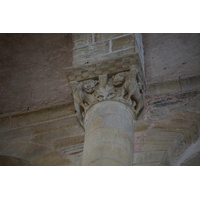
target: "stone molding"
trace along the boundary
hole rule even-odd
[[[89,79],[97,79],[99,75],[108,74],[113,74],[129,70],[130,66],[139,62],[138,54],[133,55],[115,59],[110,60],[103,62],[102,62],[95,64],[90,65],[74,66],[66,69],[66,75],[68,79],[69,82],[76,81],[83,81]]]
[[[98,64],[85,67],[74,68],[74,75],[67,69],[68,78],[72,87],[73,93],[74,102],[75,110],[81,125],[83,126],[83,122],[85,115],[89,108],[99,102],[108,100],[117,101],[125,104],[131,108],[136,118],[140,113],[144,105],[143,92],[144,94],[144,84],[142,71],[140,67],[137,63],[135,57],[128,57],[114,60]],[[101,71],[98,70],[101,69]]]

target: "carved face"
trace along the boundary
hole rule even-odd
[[[122,73],[117,74],[114,76],[113,77],[113,85],[118,87],[119,86],[120,86],[124,83],[125,79],[125,75],[122,71]]]
[[[97,84],[97,81],[93,80],[88,80],[83,83],[83,88],[86,93],[91,94],[93,93],[95,89],[95,85]]]
[[[98,90],[96,92],[95,96],[98,102],[99,101],[108,100],[113,98],[114,96],[115,98],[116,93],[113,87],[106,85],[105,87],[101,88]]]

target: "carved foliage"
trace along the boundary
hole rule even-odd
[[[131,106],[137,116],[143,107],[143,87],[140,74],[137,68],[133,67],[128,71],[115,74],[111,76],[106,74],[98,76],[98,80],[94,80],[92,79],[80,82],[73,82],[72,84],[74,99],[75,109],[81,124],[83,125],[83,121],[85,114],[90,107],[96,103],[100,101],[111,100],[119,101],[126,104],[126,105]]]

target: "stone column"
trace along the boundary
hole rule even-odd
[[[132,165],[133,151],[133,144],[134,122],[134,118],[132,110],[126,105],[120,102],[114,101],[104,101],[96,104],[90,108],[86,114],[84,121],[85,132],[84,153],[83,151],[82,165],[96,165],[100,166],[121,165]]]
[[[113,60],[85,67],[83,66],[79,68],[73,68],[67,71],[69,82],[71,83],[73,94],[75,110],[80,123],[85,130],[85,137],[82,162],[82,165],[96,165],[100,166],[119,165],[132,165],[133,153],[133,145],[134,123],[143,108],[143,91],[142,70],[134,57],[130,56],[129,57]]]

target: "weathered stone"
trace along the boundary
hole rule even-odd
[[[101,42],[107,40],[112,39],[119,36],[124,35],[123,33],[97,33],[94,35],[95,41],[96,42]]]
[[[125,36],[115,39],[112,40],[112,51],[117,51],[125,49],[129,47],[134,47],[134,36],[132,35],[127,35],[129,36]]]
[[[135,50],[138,54],[140,59],[139,58],[143,71],[144,72],[145,72],[144,61],[144,48],[142,34],[140,33],[136,33],[134,34],[135,38]]]
[[[149,121],[139,120],[141,121],[137,121],[135,124],[135,132],[138,132],[143,131],[148,129],[151,122]]]
[[[134,153],[134,166],[135,164],[139,165],[141,164],[148,163],[159,162],[162,158],[165,153],[165,151],[154,151],[150,152],[142,152]]]
[[[74,109],[72,104],[67,104],[69,105],[59,105],[55,107],[47,108],[31,112],[21,113],[23,114],[18,114],[11,116],[12,122],[12,128],[21,127],[34,124],[41,122],[45,122],[44,121],[56,119],[68,116],[74,114]]]
[[[91,57],[87,57],[86,59],[86,57],[79,61],[75,63],[74,61],[73,67],[74,66],[82,66],[84,63],[84,67],[86,67],[86,66],[95,64],[100,63],[105,61],[109,61],[113,59],[115,60],[117,58],[121,58],[129,56],[133,56],[133,58],[134,60],[136,56],[137,57],[136,61],[137,60],[139,59],[136,53],[134,48],[129,48],[131,49],[124,49],[120,51],[112,52],[107,54],[103,54],[96,56],[95,55]]]
[[[19,33],[17,34],[0,34],[0,45],[1,49],[0,62],[0,92],[1,96],[0,101],[0,114],[18,112],[31,111],[41,109],[41,108],[54,106],[60,104],[64,104],[72,102],[72,98],[70,98],[70,88],[68,84],[64,73],[63,72],[64,68],[72,65],[72,43],[71,34],[60,33],[58,34],[27,34]]]
[[[29,142],[13,141],[13,142],[6,143],[6,144],[2,150],[1,150],[0,154],[4,156],[9,156],[17,158],[31,162],[36,158],[39,157],[46,152],[48,152],[50,149],[51,148],[43,145],[34,144]]]
[[[55,129],[51,130],[48,130],[48,132],[40,132],[34,135],[31,140],[32,142],[40,144],[53,145],[55,141],[59,139],[61,140],[67,136],[67,137],[72,136],[70,137],[83,134],[83,131],[80,125],[75,126],[73,125],[69,127]]]
[[[129,71],[123,71],[119,73],[112,75],[112,73],[99,75],[97,80],[95,79],[91,79],[80,82],[71,82],[73,91],[74,103],[75,108],[79,121],[83,127],[83,120],[86,113],[89,108],[98,102],[107,100],[118,101],[123,103],[132,108],[132,110],[137,117],[144,106],[143,94],[144,90],[143,84],[141,80],[142,75],[139,70],[139,66],[135,65],[131,65],[133,66],[129,66]]]
[[[80,136],[67,137],[59,139],[56,140],[53,145],[55,149],[62,148],[67,146],[79,144],[84,142],[84,135],[80,135]]]
[[[128,56],[115,59],[108,60],[97,63],[99,64],[86,65],[88,66],[82,65],[78,67],[72,67],[67,69],[66,71],[66,75],[68,79],[70,82],[75,81],[82,81],[90,79],[98,78],[100,76],[98,75],[109,74],[114,74],[118,72],[128,71],[130,68],[130,66],[138,64],[137,63],[137,55],[132,56],[128,55]]]
[[[26,141],[30,141],[33,133],[33,131],[32,127],[23,127],[25,128],[20,128],[16,129],[8,130],[4,132],[0,133],[0,140],[8,140],[13,141],[11,140]]]
[[[83,143],[81,143],[77,144],[68,146],[61,147],[60,150],[62,153],[66,153],[68,155],[75,153],[78,151],[79,152],[83,152]]]
[[[175,139],[180,135],[182,134],[178,131],[177,132],[175,131],[161,130],[163,129],[158,130],[156,129],[152,129],[154,130],[149,130],[147,133],[148,138],[157,139],[155,138],[162,139],[160,140],[161,142],[163,138],[164,139],[168,139],[166,138],[171,139]]]
[[[60,152],[56,151],[53,151],[40,155],[40,157],[39,157],[33,161],[33,165],[42,166],[63,166],[70,165],[71,161],[63,156]]]
[[[0,140],[0,152],[4,150],[7,146],[7,144],[8,142],[3,141],[5,140]],[[1,152],[0,154],[1,156]]]
[[[137,54],[136,53],[134,48],[129,48],[131,49],[124,49],[118,52],[119,51],[114,52],[104,55],[100,56],[96,58],[95,62],[100,62],[113,59],[126,57],[128,56],[132,56],[134,60],[136,56],[136,60],[139,60],[139,58]]]
[[[0,46],[2,47],[0,63],[0,90],[1,98],[0,105],[2,114],[0,120],[0,165],[81,165],[83,156],[92,165],[130,165],[133,159],[132,165],[174,165],[176,160],[186,153],[199,137],[200,131],[199,60],[199,45],[200,39],[199,34],[143,34],[144,42],[145,58],[143,56],[142,37],[135,41],[136,45],[127,41],[131,34],[73,34],[74,49],[69,41],[69,34],[54,35],[42,34],[38,35],[8,34],[0,34]],[[98,100],[120,102],[129,108],[129,104],[123,100],[130,100],[129,91],[134,91],[134,87],[127,92],[123,93],[123,88],[126,92],[126,87],[114,85],[115,78],[123,80],[122,72],[127,73],[132,64],[140,64],[145,59],[145,64],[143,70],[146,74],[147,93],[144,108],[139,114],[136,122],[122,112],[113,112],[121,107],[114,109],[110,104],[102,116],[97,111],[88,123],[85,142],[86,147],[83,154],[83,138],[84,132],[74,114],[74,108],[71,88],[65,77],[63,69],[68,68],[67,74],[68,80],[80,82],[91,79],[98,82],[95,86],[95,96]],[[83,105],[86,111],[83,115],[83,119],[92,108],[98,104],[90,98],[84,96],[78,103]],[[198,163],[198,158],[192,156],[179,163],[187,165]],[[79,53],[80,57],[77,57],[77,62],[72,64],[72,51]],[[114,98],[112,92],[113,86],[116,90],[116,95],[119,99]],[[87,83],[83,89],[89,90]],[[132,121],[134,128],[128,126]],[[134,102],[134,97],[129,103]],[[119,63],[114,61],[120,59]],[[132,59],[131,64],[128,58]],[[132,151],[135,151],[135,156]]]
[[[188,134],[183,134],[178,137],[169,147],[167,150],[166,154],[162,161],[162,164],[165,165],[173,165],[180,156],[180,155],[184,153],[189,146],[196,141],[198,137],[194,138],[195,133],[192,132]]]
[[[72,162],[68,165],[75,166],[79,166],[81,165],[83,150],[83,144],[80,144],[82,145],[81,148],[79,144],[78,148],[77,145],[72,145],[75,146],[74,149],[73,149],[69,151],[67,151],[63,153],[65,157],[71,161]]]
[[[61,130],[61,131],[65,129],[67,129],[74,126],[76,127],[78,125],[78,121],[76,117],[74,116],[72,117],[68,117],[55,120],[51,121],[48,121],[45,123],[38,124],[32,128],[34,128],[34,134],[36,134],[48,132],[54,131],[55,133],[59,133],[59,130]],[[80,126],[78,129],[83,131],[83,128],[82,130]],[[69,133],[70,135],[70,132]]]
[[[187,147],[187,149],[185,149],[183,153],[177,157],[176,158],[174,163],[171,164],[176,165],[184,165],[182,164],[191,165],[199,165],[199,161],[200,147],[200,138],[197,139],[197,140],[193,142],[190,146]]]
[[[79,63],[79,65],[85,63],[90,63],[91,65],[90,59],[99,56],[104,54],[108,54],[109,52],[109,42],[102,42],[104,43],[100,43],[96,44],[81,48],[77,49],[76,48],[73,52],[73,66],[77,66]]]
[[[147,163],[135,164],[135,166],[160,166],[162,164],[159,162],[149,162]]]
[[[195,33],[182,34],[178,33],[176,34],[142,34],[143,38],[144,46],[145,57],[146,69],[146,79],[148,84],[158,82],[162,83],[163,81],[170,80],[177,80],[181,77],[188,76],[195,76],[199,73],[200,55],[199,57],[200,51],[199,47],[200,43],[200,36],[198,33],[194,34]]]
[[[161,143],[163,142],[155,143],[138,143],[134,144],[134,150],[135,154],[137,152],[141,152],[156,151],[166,151],[172,142],[172,141],[170,142],[165,142]]]
[[[0,117],[0,132],[3,132],[11,128],[11,121],[10,117]]]
[[[197,127],[194,123],[194,122],[183,120],[184,119],[172,118],[167,117],[163,119],[158,120],[160,121],[154,125],[155,130],[156,128],[158,129],[172,131],[174,130],[174,132],[181,132],[185,130],[191,130],[193,132],[197,132]]]
[[[184,137],[182,136],[178,138],[177,137],[177,141],[176,139],[173,144],[169,146],[169,148],[167,150],[167,157],[166,159],[169,165],[172,165],[176,159],[176,158],[180,156],[180,154],[184,152],[184,151],[187,147],[186,142],[185,144]]]
[[[189,158],[179,165],[184,166],[200,166],[200,153],[198,153],[194,155],[190,158]]]
[[[199,124],[200,118],[200,114],[198,113],[187,111],[183,110],[181,106],[181,109],[175,109],[170,112],[169,117],[180,119],[188,121],[194,122],[194,124],[198,126]],[[198,103],[197,101],[196,103]]]
[[[133,118],[133,114],[131,110],[125,105],[119,102],[113,101],[104,101],[94,105],[86,114],[84,121],[84,125],[86,133],[85,137],[83,157],[82,164],[85,165],[131,165],[132,163],[133,150],[132,145],[134,127]],[[118,115],[120,118],[120,124],[117,119]]]
[[[73,89],[74,104],[77,115],[81,125],[85,128],[86,133],[85,137],[83,157],[83,165],[100,165],[104,164],[111,165],[115,164],[120,165],[132,165],[132,144],[134,128],[133,123],[135,118],[139,116],[144,105],[143,96],[144,86],[142,80],[142,71],[138,65],[138,56],[135,52],[134,45],[134,36],[131,34],[113,38],[115,35],[107,34],[100,34],[98,35],[93,35],[93,44],[83,48],[74,49],[73,60],[73,67],[66,73]],[[101,110],[91,113],[94,107],[97,108],[99,103],[105,104],[109,104],[102,114],[104,117],[98,114],[102,112]],[[119,55],[118,63],[114,61],[113,56],[116,56]],[[132,58],[132,64],[128,63],[130,59],[127,58],[130,54]],[[101,156],[100,148],[101,149],[105,150],[104,156]],[[112,53],[113,49],[121,52]],[[119,137],[122,144],[115,139]],[[117,102],[121,102],[117,108],[116,106]],[[128,119],[127,115],[132,115]],[[102,51],[97,51],[101,48]],[[108,145],[111,144],[112,148]],[[105,50],[105,44],[107,45]],[[125,105],[125,111],[123,108]],[[99,62],[104,61],[104,63]]]
[[[171,81],[161,82],[148,85],[147,86],[147,95],[151,95],[164,94],[173,93],[181,91],[181,88],[179,80],[173,80]]]
[[[86,34],[85,32],[85,34],[79,33],[75,33],[72,38],[73,40],[73,45],[74,49],[79,48],[83,46],[86,46],[91,44],[92,42],[92,34],[90,33]]]
[[[22,159],[9,156],[4,156],[0,155],[0,166],[28,166],[32,165],[30,162]]]
[[[197,113],[200,115],[200,97],[198,94],[198,96],[191,99],[186,103],[182,106],[181,107],[182,110],[188,111],[194,113],[194,114]],[[190,117],[190,120],[194,118],[195,114],[191,119]]]
[[[198,75],[199,76],[195,76],[187,78],[181,78],[180,80],[181,90],[184,91],[191,90],[195,90],[195,89],[199,90],[200,89],[199,85],[200,87],[200,76]]]
[[[169,133],[160,131],[160,133],[157,131],[151,131],[156,134],[155,135],[155,136],[151,134],[150,134],[146,136],[140,136],[134,137],[134,138],[136,142],[134,143],[138,144],[136,143],[147,144],[151,144],[149,145],[153,144],[166,143],[171,143],[180,135],[182,134],[180,133],[175,133],[171,132],[171,134]]]

